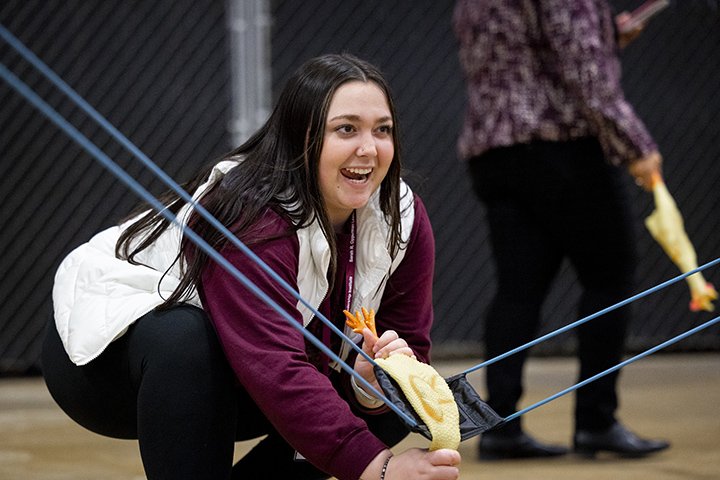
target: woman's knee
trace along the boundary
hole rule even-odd
[[[196,366],[201,367],[209,364],[226,363],[223,352],[216,334],[205,312],[198,308],[190,306],[178,306],[166,310],[150,312],[139,320],[131,333],[132,337],[130,341],[132,353],[141,353],[145,364],[150,360],[178,365],[184,368]]]
[[[185,385],[192,390],[200,389],[229,392],[234,385],[234,378],[216,334],[206,314],[201,309],[190,306],[178,306],[167,310],[152,312],[141,318],[130,332],[130,366],[133,376],[141,383],[158,382],[167,386],[171,384]]]
[[[208,455],[213,458],[220,452],[228,453],[228,470],[230,463],[237,422],[237,390],[234,377],[211,324],[202,310],[192,307],[182,306],[150,313],[139,320],[129,334],[130,352],[130,368],[137,383],[138,435],[146,464],[167,463],[166,456],[178,451],[193,452],[199,456]],[[178,439],[172,448],[167,448],[167,437]]]

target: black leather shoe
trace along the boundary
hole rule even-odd
[[[579,430],[575,433],[574,440],[574,448],[576,453],[587,456],[593,456],[598,452],[603,451],[615,453],[625,457],[640,457],[667,449],[670,445],[668,441],[644,439],[637,436],[619,423],[615,423],[612,427],[604,431],[598,432]]]
[[[479,445],[479,459],[484,460],[494,460],[528,458],[555,457],[567,454],[569,450],[565,447],[556,445],[550,445],[541,443],[525,433],[510,436],[506,435],[490,434],[482,434]]]

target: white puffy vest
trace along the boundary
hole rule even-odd
[[[134,265],[115,257],[115,246],[121,232],[128,224],[112,227],[97,234],[89,241],[73,250],[61,263],[56,273],[52,294],[56,327],[71,360],[78,365],[87,364],[99,355],[114,340],[124,334],[132,323],[159,305],[170,296],[179,282],[179,274],[176,258],[180,249],[181,231],[177,225],[171,225],[152,246],[135,257],[142,265]],[[365,307],[378,310],[389,274],[398,266],[406,251],[402,247],[393,262],[388,251],[389,228],[379,207],[379,190],[373,196],[367,206],[357,211],[357,259],[352,311]],[[300,296],[316,309],[328,291],[327,271],[330,259],[329,246],[318,224],[314,223],[297,231],[299,243],[299,266],[297,280]],[[410,188],[403,182],[401,186],[402,244],[408,241],[414,220],[414,199]],[[198,198],[205,190],[236,165],[238,161],[224,161],[216,165],[207,181],[195,193],[194,198]],[[313,311],[298,301],[298,307],[306,326],[313,317]],[[186,222],[190,208],[186,205],[177,216],[181,221]],[[199,297],[195,294],[186,301],[200,307]],[[348,350],[346,345],[340,357],[344,357]],[[346,328],[346,334],[356,336]]]

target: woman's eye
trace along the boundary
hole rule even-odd
[[[390,125],[383,125],[379,127],[378,126],[378,131],[384,134],[388,134],[388,135],[392,133],[392,126]]]
[[[336,128],[336,132],[347,134],[354,132],[354,127],[351,125],[341,125]]]

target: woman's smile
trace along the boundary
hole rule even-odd
[[[351,181],[355,182],[362,183],[368,180],[369,175],[372,173],[373,169],[368,167],[351,167],[341,169],[341,174],[346,178]]]

